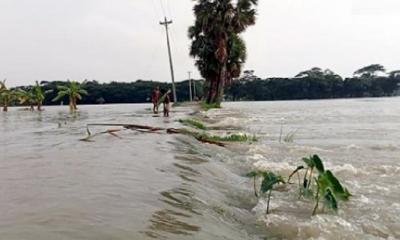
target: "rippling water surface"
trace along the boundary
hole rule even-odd
[[[120,138],[110,135],[99,135],[91,142],[78,141],[86,135],[86,123],[131,123],[163,127],[182,127],[176,120],[186,117],[194,111],[188,107],[175,108],[170,119],[154,116],[148,112],[149,105],[126,105],[82,106],[76,115],[70,115],[65,107],[47,107],[44,112],[35,113],[12,107],[9,112],[0,114],[0,239],[265,239],[400,239],[400,143],[400,98],[313,101],[225,103],[223,109],[200,114],[213,128],[214,134],[230,131],[256,134],[260,140],[255,143],[230,143],[226,148],[200,143],[187,136],[147,133],[125,130],[117,133]],[[311,154],[318,154],[354,195],[348,203],[341,203],[338,214],[324,213],[311,217],[312,203],[298,198],[296,186],[273,192],[270,215],[265,216],[266,202],[253,196],[251,180],[242,176],[251,169],[266,169],[276,171],[286,176],[301,163],[301,158]],[[108,127],[91,127],[92,132],[104,131]],[[290,141],[284,141],[289,132],[294,134]]]

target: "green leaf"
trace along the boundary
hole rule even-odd
[[[342,200],[348,200],[351,195],[348,190],[343,187],[339,181],[333,174],[331,171],[327,170],[325,173],[325,175],[328,181],[329,181],[329,185],[331,186],[333,193],[337,196]]]
[[[324,197],[324,205],[327,207],[336,211],[338,210],[338,204],[335,196],[332,192],[330,188],[327,188]]]
[[[265,172],[263,175],[264,178],[263,179],[261,186],[261,192],[265,193],[272,189],[275,184],[281,183],[285,183],[285,182],[281,176],[277,175],[272,172]]]
[[[314,167],[314,163],[312,159],[312,157],[308,157],[310,158],[304,158],[302,159],[306,164],[309,168],[313,168]]]
[[[301,159],[306,163],[309,168],[313,168],[315,167],[320,173],[324,172],[324,166],[322,162],[322,161],[318,155],[314,155],[307,158],[306,158]]]
[[[312,160],[313,164],[317,170],[321,173],[325,171],[324,169],[324,165],[323,165],[322,161],[318,155],[313,155]]]

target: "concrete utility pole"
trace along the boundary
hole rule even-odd
[[[169,58],[171,74],[172,82],[172,87],[174,102],[176,102],[178,101],[176,93],[175,82],[173,65],[171,53],[170,42],[169,38],[168,25],[173,23],[172,20],[168,21],[167,22],[167,18],[165,16],[164,22],[160,22],[160,25],[164,25],[166,30],[167,45],[168,49]]]
[[[191,76],[191,73],[189,70],[188,74],[189,76],[188,80],[189,78],[189,101],[192,102],[193,101],[192,92]]]

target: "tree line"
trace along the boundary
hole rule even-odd
[[[226,91],[225,99],[232,101],[253,101],[286,100],[317,99],[344,98],[371,97],[379,97],[399,95],[400,79],[400,71],[394,71],[387,73],[384,67],[378,64],[373,64],[356,71],[353,77],[344,79],[339,75],[328,69],[324,70],[316,67],[302,72],[292,78],[272,78],[262,79],[254,75],[254,71],[245,71],[243,76],[231,84]]]
[[[383,65],[375,64],[357,70],[351,78],[343,78],[329,69],[314,68],[301,72],[292,78],[272,78],[262,79],[258,77],[250,70],[245,71],[241,77],[233,81],[225,91],[223,98],[227,101],[258,101],[281,100],[322,99],[368,97],[379,97],[400,95],[400,71],[392,71],[387,73]],[[47,81],[37,82],[31,86],[24,86],[16,88],[7,88],[5,82],[0,82],[0,105],[6,110],[8,105],[17,105],[35,106],[40,110],[42,105],[52,105],[69,104],[72,111],[76,108],[77,103],[82,104],[106,104],[129,103],[141,103],[150,102],[151,90],[157,86],[164,92],[171,88],[171,84],[146,80],[139,80],[135,82],[120,82],[102,83],[94,81],[84,81],[81,85],[73,81]],[[196,98],[200,100],[206,100],[210,86],[205,80],[194,80]],[[176,84],[177,94],[181,101],[189,101],[189,83],[187,79]]]

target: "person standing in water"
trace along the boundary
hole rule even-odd
[[[165,95],[165,97],[163,101],[163,105],[164,117],[169,117],[170,105],[170,98],[169,93],[170,91],[168,90]]]
[[[153,104],[153,112],[154,114],[158,114],[158,102],[160,99],[160,91],[158,86],[156,86],[153,90],[151,95],[151,99]]]

